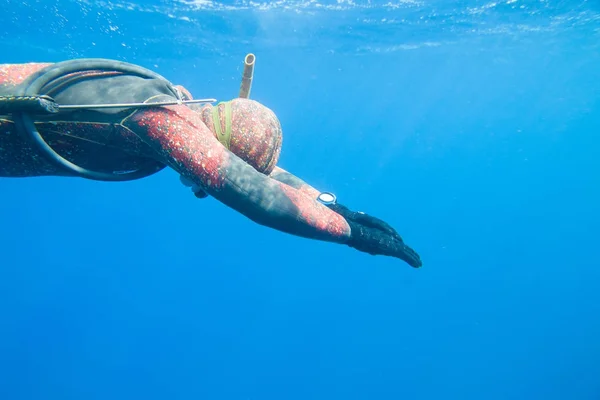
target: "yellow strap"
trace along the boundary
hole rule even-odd
[[[214,127],[217,138],[221,144],[222,143],[228,150],[230,147],[231,134],[232,126],[232,112],[230,100],[226,102],[221,102],[214,106],[212,110],[213,122]],[[221,123],[219,115],[219,105],[223,104],[225,109],[225,132],[222,131]]]

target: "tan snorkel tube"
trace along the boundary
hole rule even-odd
[[[244,67],[240,89],[239,98],[249,98],[252,84],[255,61],[256,58],[254,54],[250,53],[245,56],[244,63]]]
[[[230,148],[232,117],[232,110],[231,101],[225,101],[212,108],[212,115],[214,127],[214,131],[218,140],[228,149]],[[244,62],[244,67],[240,89],[239,98],[243,98],[248,99],[250,94],[253,79],[253,75],[255,60],[254,54],[250,53],[246,55]],[[223,131],[221,124],[221,120],[219,114],[219,105],[223,104],[222,110],[225,114],[225,128]]]

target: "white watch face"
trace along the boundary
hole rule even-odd
[[[335,199],[335,198],[332,194],[328,193],[323,193],[319,195],[319,199],[323,202],[326,203],[330,203],[334,201]]]

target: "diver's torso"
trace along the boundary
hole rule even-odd
[[[97,109],[95,110],[79,110],[35,117],[35,125],[46,142],[60,155],[75,164],[87,169],[103,172],[122,172],[136,169],[150,158],[157,158],[156,154],[130,130],[121,123],[135,110],[127,109]],[[134,76],[111,73],[105,71],[69,74],[53,81],[51,96],[59,104],[85,104],[140,103],[157,96],[170,94],[164,82],[154,79],[146,79]],[[46,162],[44,158],[17,129],[8,115],[0,116],[0,177],[17,177],[51,175],[69,175]],[[0,65],[0,95],[4,96],[17,94],[24,81],[33,74],[51,64],[12,64]]]

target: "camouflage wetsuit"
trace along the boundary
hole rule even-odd
[[[315,201],[319,192],[291,174],[277,167],[268,175],[262,174],[222,145],[203,122],[199,113],[184,104],[179,105],[132,109],[103,109],[68,111],[36,118],[36,126],[46,141],[57,153],[78,165],[95,171],[112,172],[133,170],[150,161],[168,166],[203,189],[208,194],[260,224],[299,236],[347,244],[370,253],[397,256],[414,266],[421,266],[417,254],[403,244],[403,256],[398,256],[398,246],[384,250],[361,249],[357,238],[353,244],[351,230],[359,233],[376,223],[352,222],[353,218]],[[50,95],[60,104],[136,103],[175,100],[174,86],[163,80],[145,78],[109,71],[87,71],[63,77],[54,84]],[[56,176],[69,174],[49,163],[20,135],[9,115],[0,116],[0,177]],[[31,63],[0,65],[0,96],[14,94],[28,77],[50,64]],[[401,240],[394,230],[390,240]]]

